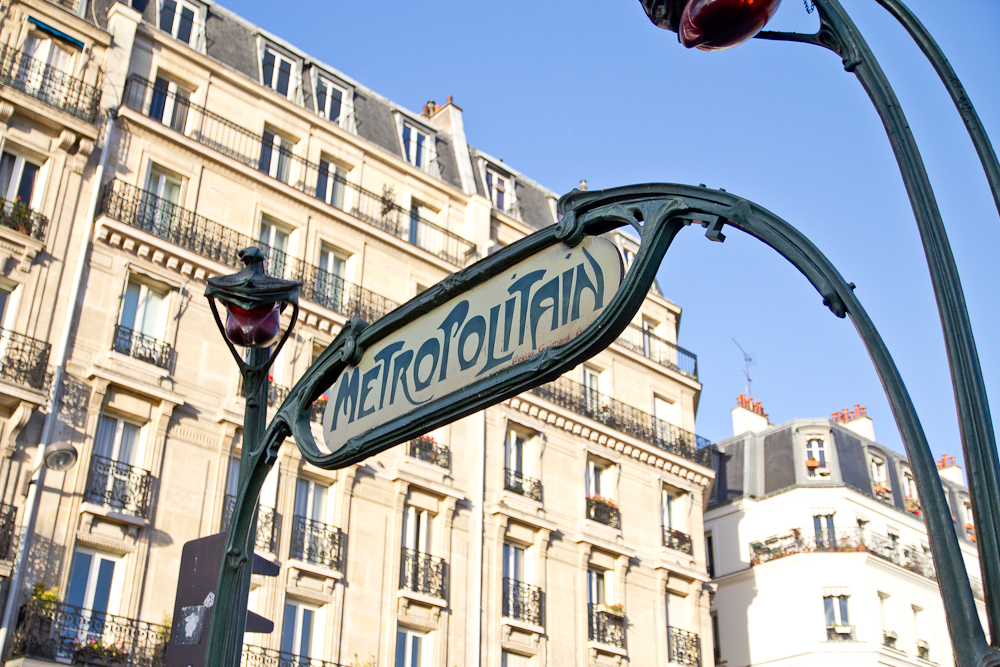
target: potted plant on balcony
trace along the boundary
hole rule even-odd
[[[125,667],[129,662],[129,654],[119,645],[110,641],[105,641],[100,637],[92,636],[82,641],[74,640],[74,649],[73,664],[89,667]]]
[[[920,516],[921,512],[921,507],[919,501],[912,495],[907,495],[905,501],[905,505],[908,512],[917,516]]]
[[[608,498],[596,494],[592,494],[587,496],[588,500],[592,501],[596,503],[602,504],[612,509],[618,508],[612,499]]]
[[[884,486],[880,484],[876,484],[874,487],[874,491],[877,499],[884,502],[889,502],[891,499],[891,495],[888,489]]]
[[[811,459],[806,460],[806,467],[812,469],[818,468],[821,464],[819,460],[814,458],[809,458]]]
[[[607,614],[618,617],[624,617],[624,609],[623,604],[619,603],[615,604],[605,604],[599,605],[598,610]]]

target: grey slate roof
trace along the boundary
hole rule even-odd
[[[402,160],[402,155],[400,143],[391,109],[384,102],[362,90],[355,88],[354,103],[357,132],[359,136],[383,148]]]
[[[255,81],[259,81],[259,74],[255,36],[256,28],[249,23],[236,19],[228,13],[215,10],[212,6],[209,6],[206,21],[206,51],[209,56],[231,67]]]
[[[455,152],[455,148],[451,141],[443,135],[439,134],[436,138],[436,147],[440,176],[442,180],[460,190],[462,186],[458,169],[457,160]]]
[[[532,184],[520,178],[515,178],[515,194],[522,211],[522,221],[534,229],[540,229],[556,223],[547,199],[546,194]]]

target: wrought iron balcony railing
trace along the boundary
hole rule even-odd
[[[267,396],[267,407],[278,407],[287,397],[290,391],[288,387],[283,386],[270,381],[268,385]],[[241,378],[239,384],[238,392],[241,397],[246,398],[246,392]]]
[[[49,358],[51,347],[49,343],[5,329],[0,328],[0,379],[19,385],[38,390],[44,390],[47,384]]]
[[[163,369],[167,369],[170,363],[172,347],[163,341],[121,325],[116,325],[113,346],[114,351],[151,364]]]
[[[293,521],[291,548],[291,557],[297,559],[337,570],[343,571],[346,552],[346,534],[338,528],[318,521],[299,516],[294,516]]]
[[[14,546],[16,522],[17,508],[11,505],[5,503],[0,505],[0,560],[7,560],[12,559],[13,555],[12,547]]]
[[[21,608],[11,642],[10,656],[30,658],[76,665],[112,665],[124,667],[160,667],[164,665],[170,630],[165,626],[68,605],[61,602],[33,600]]]
[[[508,578],[503,578],[503,616],[509,618],[533,624],[539,626],[543,626],[544,594],[539,587]]]
[[[668,625],[668,643],[670,660],[671,664],[677,664],[692,667],[700,667],[701,663],[700,635]]]
[[[671,529],[667,527],[663,527],[663,546],[673,549],[681,551],[689,555],[693,555],[693,550],[692,539],[689,535],[678,530]]]
[[[847,641],[856,641],[855,626],[840,625],[835,626],[827,626],[827,641],[838,641],[842,642]]]
[[[255,539],[255,546],[273,553],[277,552],[277,539],[280,532],[280,517],[273,508],[262,505],[258,507],[257,528]],[[236,497],[230,494],[224,494],[224,507],[221,526],[221,531],[226,533],[235,507]]]
[[[241,658],[241,667],[348,667],[333,662],[291,653],[248,645],[244,645]]]
[[[350,317],[359,317],[371,323],[399,306],[395,302],[262,243],[252,237],[226,227],[120,180],[112,180],[105,187],[101,211],[112,218],[202,256],[233,268],[242,268],[236,253],[244,247],[257,246],[264,252],[268,272],[280,272],[281,277],[304,282],[300,294],[303,298]]]
[[[284,146],[265,141],[262,135],[240,126],[144,79],[133,76],[126,83],[124,105],[159,122],[163,122],[161,106],[172,100],[174,105],[183,103],[187,110],[185,127],[177,129],[190,138],[223,154],[251,168],[261,171],[306,194],[349,212],[359,219],[460,267],[464,267],[479,258],[473,243],[399,205],[391,188],[386,188],[381,195],[367,190],[331,172],[329,165],[309,162]]]
[[[87,486],[83,500],[114,509],[122,513],[142,518],[147,518],[150,504],[151,476],[149,471],[102,456],[92,455]]]
[[[617,340],[618,344],[659,364],[686,376],[697,380],[698,376],[697,361],[696,355],[656,335],[650,331],[631,323],[622,333]]]
[[[98,114],[101,94],[99,88],[84,82],[61,71],[45,62],[34,58],[8,46],[3,46],[0,50],[0,84],[14,88],[50,106],[90,123],[94,123]]]
[[[612,504],[607,499],[595,497],[587,497],[587,518],[617,529],[621,529],[621,521],[620,510]]]
[[[825,530],[818,534],[813,530],[808,531],[797,529],[767,538],[750,544],[751,565],[757,565],[788,556],[805,553],[856,552],[868,553],[932,580],[937,580],[932,558],[917,547],[900,545],[897,540],[859,528],[836,529],[832,534]]]
[[[625,648],[625,620],[623,616],[601,609],[604,606],[591,603],[588,607],[588,640],[623,649]]]
[[[20,199],[10,200],[0,199],[0,225],[31,237],[40,241],[44,241],[49,221],[47,217],[27,207]]]
[[[450,450],[448,446],[438,443],[431,438],[425,436],[413,439],[409,442],[408,451],[409,456],[447,469],[450,468]]]
[[[509,468],[505,468],[504,488],[509,491],[532,499],[538,501],[542,501],[542,492],[541,483],[537,480],[526,476]]]
[[[647,413],[599,392],[589,389],[582,384],[563,377],[553,382],[529,390],[557,405],[589,418],[644,441],[662,450],[710,468],[713,447],[710,441],[655,417]]]
[[[403,548],[402,553],[401,576],[400,588],[444,599],[446,598],[447,564],[443,559],[425,554],[413,549]]]

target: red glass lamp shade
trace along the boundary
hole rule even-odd
[[[680,41],[685,47],[708,51],[723,50],[737,45],[753,37],[763,28],[777,10],[781,0],[689,0],[683,11],[678,29]]]
[[[264,348],[273,344],[280,335],[280,310],[277,304],[269,304],[250,309],[245,309],[232,304],[227,304],[228,315],[225,330],[226,337],[235,346],[255,348]]]

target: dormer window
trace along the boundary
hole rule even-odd
[[[507,192],[510,180],[506,177],[497,173],[493,170],[487,169],[486,174],[486,183],[488,194],[495,208],[501,211],[506,211],[509,202],[507,198]]]
[[[406,162],[422,170],[427,171],[430,162],[431,144],[432,140],[430,136],[426,133],[409,124],[404,123],[402,133],[402,139],[404,155]]]
[[[159,6],[159,29],[170,34],[179,41],[196,47],[200,41],[202,11],[200,7],[184,0],[162,0]]]
[[[345,94],[343,89],[333,84],[323,77],[318,77],[316,86],[317,113],[323,117],[337,124],[341,124],[341,118]]]
[[[293,75],[293,64],[291,60],[269,47],[265,47],[263,53],[261,64],[262,68],[262,84],[284,96],[289,97]]]

